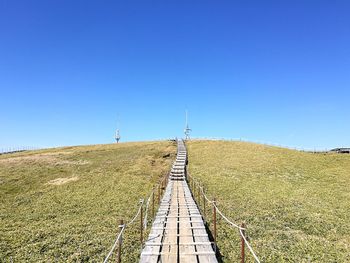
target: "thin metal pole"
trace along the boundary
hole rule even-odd
[[[122,237],[123,239],[122,234],[119,240],[118,248],[117,263],[121,263],[121,254],[122,250],[121,252],[122,248]],[[124,224],[124,223],[123,219],[121,219],[120,222],[119,226],[120,230],[121,232]]]
[[[241,263],[244,263],[245,261],[245,243],[243,238],[241,235]],[[245,228],[245,224],[244,221],[241,225],[242,228]],[[245,231],[246,230],[242,229],[242,233],[245,238]]]
[[[216,198],[214,198],[213,201],[213,232],[214,244],[215,250],[216,252],[217,242],[217,227],[216,222],[217,224],[216,219],[217,221],[216,216]]]

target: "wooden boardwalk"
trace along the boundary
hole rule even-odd
[[[173,263],[178,262],[188,263],[192,262],[203,263],[218,263],[216,257],[207,233],[205,227],[203,219],[197,206],[192,196],[191,192],[185,179],[185,169],[187,157],[186,149],[182,140],[179,140],[177,158],[172,168],[170,175],[170,179],[167,186],[149,236],[145,244],[145,246],[141,254],[140,263]]]

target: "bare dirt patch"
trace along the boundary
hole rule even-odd
[[[70,182],[77,181],[79,179],[76,175],[75,177],[65,178],[57,178],[53,180],[51,180],[46,184],[55,185],[60,185]]]
[[[79,160],[75,161],[69,160],[65,160],[60,158],[60,155],[68,155],[72,153],[73,152],[55,152],[53,153],[44,153],[26,156],[20,156],[1,159],[0,160],[0,164],[18,164],[23,163],[38,162],[42,162],[53,165],[84,165],[89,164],[89,162],[85,160]]]

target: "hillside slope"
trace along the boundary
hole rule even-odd
[[[262,262],[350,262],[350,155],[306,153],[274,147],[241,142],[215,141],[189,141],[187,145],[189,153],[189,172],[203,183],[209,195],[216,196],[220,208],[232,219],[237,222],[246,221],[251,242]],[[223,221],[219,220],[218,233],[218,244],[222,254],[224,262],[237,262],[239,253],[239,242],[237,230],[231,230]]]
[[[130,220],[137,210],[139,199],[146,196],[151,190],[156,181],[169,170],[176,153],[176,145],[170,142],[146,142],[144,143],[127,143],[63,148],[4,155],[0,156],[0,262],[25,262],[81,262],[86,261],[101,262],[108,252],[118,231],[119,219]],[[139,239],[137,231],[129,227],[124,241],[127,255],[126,262],[136,262],[139,255],[139,245],[131,242]]]

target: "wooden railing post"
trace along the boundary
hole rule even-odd
[[[206,201],[205,196],[204,187],[202,188],[203,190],[202,194],[203,196],[203,209],[204,213],[202,214],[204,214],[204,218],[206,221]]]
[[[198,183],[198,205],[200,209],[201,202],[200,193],[201,191],[200,186],[201,188],[200,183]]]
[[[154,198],[155,191],[155,187],[153,188],[152,197],[152,218],[154,218],[155,207],[154,202],[155,201]]]
[[[217,235],[216,214],[217,210],[216,212],[216,200],[214,197],[213,202],[213,231],[214,245],[215,251],[216,253],[217,241]]]
[[[245,242],[243,237],[241,235],[241,263],[244,263],[245,261]],[[245,238],[245,231],[246,230],[242,229],[242,234]],[[245,228],[245,224],[244,221],[241,225],[242,228]]]
[[[118,244],[118,250],[117,259],[117,263],[121,263],[122,242],[123,237],[121,234]],[[124,226],[124,222],[122,218],[120,221],[119,227],[120,229],[121,232]]]
[[[140,201],[141,205],[140,218],[140,239],[141,247],[142,249],[143,241],[143,204],[144,200],[142,198]]]
[[[160,183],[158,186],[158,204],[160,204],[161,188]]]

